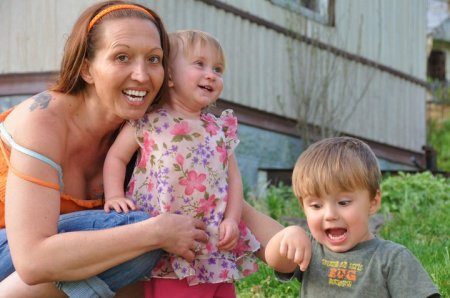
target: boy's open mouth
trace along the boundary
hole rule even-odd
[[[325,232],[329,239],[330,239],[333,241],[338,241],[343,240],[346,238],[347,234],[347,229],[341,228],[329,228],[331,229],[326,229]]]

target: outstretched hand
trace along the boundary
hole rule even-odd
[[[279,252],[281,256],[297,264],[301,271],[305,271],[309,264],[311,257],[311,243],[305,231],[301,227],[297,226],[290,226],[281,231],[281,239],[280,243]]]

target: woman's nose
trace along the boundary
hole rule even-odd
[[[149,80],[149,72],[145,63],[141,62],[136,62],[136,66],[135,64],[133,70],[131,77],[132,79],[137,81],[140,82],[145,82]]]

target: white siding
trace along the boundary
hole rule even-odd
[[[394,75],[323,51],[241,17],[195,0],[155,0],[151,1],[138,1],[148,5],[160,13],[169,31],[184,28],[198,28],[209,32],[218,37],[224,47],[227,58],[227,69],[225,75],[225,86],[222,98],[250,107],[295,119],[299,100],[292,93],[300,84],[292,84],[290,72],[294,73],[295,82],[311,80],[316,73],[318,81],[326,75],[326,71],[317,72],[312,61],[316,57],[320,57],[320,61],[331,61],[340,67],[331,80],[329,99],[337,107],[352,107],[359,94],[365,95],[348,120],[338,122],[347,133],[406,149],[420,151],[425,142],[425,88]],[[313,22],[264,0],[224,0],[221,1],[278,25],[319,40],[350,53],[369,59],[420,79],[424,80],[426,72],[426,0],[336,0],[336,27],[331,27]],[[92,0],[0,0],[0,74],[28,72],[57,71],[65,39],[76,17]],[[342,67],[348,67],[348,73],[343,75]],[[349,113],[342,109],[343,118]],[[370,83],[366,92],[361,91]]]

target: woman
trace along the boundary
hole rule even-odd
[[[6,297],[90,297],[112,297],[116,292],[125,295],[130,288],[123,288],[145,275],[160,256],[161,249],[189,260],[193,260],[198,243],[207,241],[203,223],[185,216],[166,214],[151,218],[144,212],[131,212],[127,214],[106,213],[102,210],[76,211],[100,207],[103,203],[102,169],[105,156],[124,120],[140,118],[152,103],[157,102],[166,91],[168,46],[167,34],[158,15],[145,7],[121,1],[107,1],[95,4],[85,10],[75,24],[66,44],[59,80],[49,91],[37,95],[23,102],[0,118],[1,144],[3,155],[0,159],[0,227],[7,226],[8,240],[5,229],[0,229],[0,281],[0,294]],[[242,217],[262,244],[261,257],[265,245],[270,237],[282,228],[279,224],[245,204]]]
[[[69,212],[102,206],[102,168],[105,155],[124,119],[137,119],[143,115],[152,102],[157,102],[166,89],[168,47],[166,31],[158,15],[141,5],[123,6],[123,1],[110,1],[91,5],[78,19],[66,44],[59,80],[52,89],[24,101],[2,118],[2,139],[5,151],[2,161],[4,170],[2,182],[7,194],[1,197],[5,204],[5,215],[9,246],[6,242],[5,231],[0,233],[0,271],[9,268],[17,271],[0,284],[0,293],[6,297],[45,296],[65,296],[57,287],[70,296],[99,297],[112,297],[115,291],[145,274],[139,270],[146,262],[147,271],[158,259],[162,249],[179,255],[187,259],[193,259],[196,243],[207,239],[202,222],[179,215],[167,215],[150,218],[143,212],[131,213],[122,217],[117,214],[106,214],[101,210],[70,214],[62,217],[58,225],[60,212]],[[27,284],[39,286],[25,287],[23,294],[13,289],[19,279]],[[106,270],[133,259],[134,263],[124,264],[125,268],[110,272]],[[15,268],[10,267],[9,248]],[[54,281],[78,281],[74,282],[59,282],[55,288]],[[126,223],[138,221],[138,223],[114,227]],[[9,167],[3,163],[9,160]],[[97,231],[76,231],[91,229]]]

